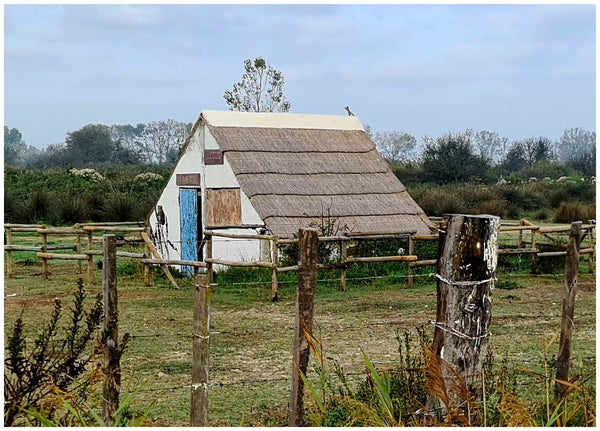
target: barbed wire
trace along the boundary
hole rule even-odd
[[[406,275],[385,275],[383,276],[377,276],[357,277],[347,278],[347,283],[355,280],[363,280],[380,279],[395,278],[406,279],[412,276]],[[248,285],[269,285],[273,282],[270,280],[266,280],[261,282],[232,282],[214,283],[218,286],[225,286]],[[338,282],[341,280],[338,278],[331,278],[329,279],[317,279],[317,284],[321,282]],[[427,277],[431,278],[436,274],[430,273],[432,274],[414,274],[412,277],[416,278],[423,277]],[[289,281],[278,281],[278,284],[296,284],[299,282],[296,280]]]
[[[278,378],[245,380],[233,382],[213,382],[208,384],[208,388],[217,388],[237,386],[243,386],[267,383],[290,383],[290,377],[280,377]],[[163,392],[183,390],[189,390],[192,386],[190,383],[185,385],[129,390],[125,391],[130,394],[141,392],[148,393]],[[367,370],[343,372],[343,377],[362,377],[366,378],[369,375]],[[524,364],[539,364],[539,361],[532,359],[521,359],[510,362],[513,367]],[[401,369],[402,365],[400,361],[370,361],[375,365],[397,365]],[[582,357],[581,361],[595,361],[595,356]],[[524,381],[521,382],[517,381],[516,384],[520,386],[525,386],[530,385],[530,382]],[[393,368],[388,371],[394,371]]]

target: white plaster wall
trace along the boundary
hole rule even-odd
[[[162,240],[160,244],[156,243],[155,245],[164,259],[181,259],[181,248],[179,204],[179,192],[180,186],[176,186],[176,174],[197,173],[201,170],[203,155],[203,151],[196,146],[190,145],[179,161],[159,199],[150,217],[150,224],[155,240],[157,236]],[[156,209],[160,204],[166,217],[166,223],[162,226],[158,224],[156,214]]]
[[[223,165],[216,165],[204,166],[203,159],[204,149],[219,149],[217,142],[204,125],[197,128],[186,151],[179,160],[167,184],[155,206],[161,205],[167,219],[165,226],[158,226],[155,210],[150,217],[150,224],[155,239],[159,237],[160,243],[155,244],[164,259],[181,259],[180,243],[179,186],[176,185],[176,174],[201,173],[201,191],[204,198],[206,188],[239,188],[239,184],[225,156]],[[260,241],[253,240],[221,238],[215,237],[213,244],[213,258],[234,261],[258,261],[260,256]],[[263,221],[255,210],[246,194],[241,190],[242,224],[247,225],[262,225]],[[257,234],[257,229],[238,229],[219,230],[223,232],[242,234]],[[205,230],[205,208],[203,197],[201,214],[203,230]]]

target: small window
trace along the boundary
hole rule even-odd
[[[206,189],[206,226],[242,226],[240,188],[233,189]]]

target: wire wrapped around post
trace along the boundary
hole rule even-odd
[[[483,384],[481,376],[484,362],[488,348],[490,335],[489,328],[491,322],[492,290],[494,286],[498,251],[498,236],[500,221],[499,217],[484,215],[446,215],[443,219],[438,247],[437,280],[437,312],[435,321],[430,322],[435,326],[432,351],[446,362],[465,382],[469,386],[474,388],[474,395],[477,399],[482,396]],[[456,379],[456,375],[446,369],[443,374],[448,383],[447,388],[453,388],[451,382]],[[458,394],[449,394],[458,400]]]

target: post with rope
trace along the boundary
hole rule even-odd
[[[485,215],[459,215],[443,215],[438,247],[437,278],[437,307],[436,320],[431,323],[435,326],[432,350],[439,362],[450,399],[458,404],[463,402],[456,390],[457,375],[475,392],[470,394],[480,401],[483,395],[483,365],[489,346],[492,298],[492,290],[494,286],[498,252],[498,235],[500,224],[500,217]]]
[[[209,277],[206,275],[197,275],[196,280],[194,302],[194,308],[192,338],[192,372],[190,425],[193,427],[203,427],[207,426],[208,420],[208,382],[209,360],[210,322],[210,300],[212,289],[209,283]]]

